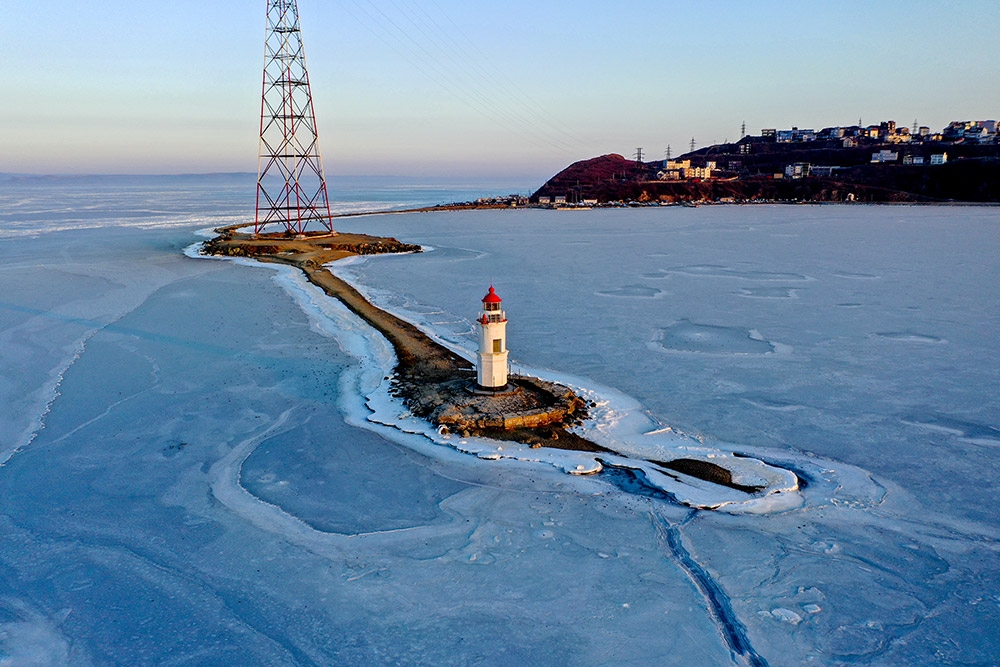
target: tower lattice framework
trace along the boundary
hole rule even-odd
[[[288,232],[302,235],[312,223],[319,223],[333,234],[327,189],[320,152],[313,102],[306,65],[296,0],[268,0],[262,97],[255,230],[256,235],[269,225],[281,225]]]

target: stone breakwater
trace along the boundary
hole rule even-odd
[[[207,254],[227,256],[272,259],[284,256],[294,262],[308,262],[317,265],[351,255],[370,255],[392,253],[421,252],[420,246],[401,242],[393,238],[383,238],[357,234],[290,237],[275,235],[263,235],[255,238],[229,231],[207,242],[203,250]]]
[[[469,361],[434,341],[418,328],[371,304],[354,288],[324,268],[325,264],[351,255],[387,252],[420,252],[420,247],[392,239],[356,234],[308,234],[296,237],[282,234],[246,235],[231,227],[217,230],[221,235],[205,243],[202,250],[206,254],[247,257],[262,261],[288,264],[301,269],[308,279],[383,334],[394,347],[398,362],[392,380],[392,392],[403,401],[413,415],[426,419],[440,428],[455,431],[464,436],[475,435],[524,443],[531,446],[593,452],[613,452],[573,432],[570,427],[585,420],[590,406],[568,387],[532,377],[518,376],[511,378],[509,387],[500,392],[475,391],[475,369]],[[688,459],[676,459],[672,461],[653,461],[655,465],[754,495],[764,488],[735,484],[729,470],[709,461]]]
[[[393,239],[354,234],[308,234],[296,237],[281,234],[245,235],[231,229],[220,230],[220,236],[207,242],[202,250],[208,254],[244,257],[293,265],[301,269],[310,280],[386,336],[395,349],[398,361],[393,378],[393,393],[402,400],[413,414],[426,419],[435,425],[462,433],[516,441],[531,445],[590,451],[607,451],[601,447],[568,431],[567,427],[586,419],[587,404],[568,387],[530,377],[513,378],[510,392],[478,394],[470,391],[475,382],[475,370],[470,362],[434,341],[414,326],[374,306],[351,286],[328,271],[322,265],[347,256],[420,251],[420,247]]]

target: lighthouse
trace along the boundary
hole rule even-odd
[[[477,370],[477,383],[480,388],[491,390],[499,390],[506,387],[508,376],[508,352],[506,344],[506,317],[502,307],[502,301],[491,285],[487,294],[482,300],[483,308],[478,320],[480,327],[480,339]]]

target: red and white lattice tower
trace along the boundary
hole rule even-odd
[[[312,223],[318,223],[333,233],[326,183],[321,160],[315,116],[302,41],[296,0],[268,0],[261,116],[260,143],[256,205],[255,234],[272,225],[281,225],[288,233],[303,234]]]

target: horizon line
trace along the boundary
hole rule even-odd
[[[53,172],[40,173],[34,172],[6,172],[0,171],[0,178],[22,178],[26,179],[63,178],[169,178],[223,176],[236,176],[257,178],[257,172],[233,171],[188,172],[168,173],[126,173],[104,172],[85,173]],[[448,174],[444,175],[426,174],[422,175],[404,174],[372,174],[330,174],[325,178],[382,178],[428,180],[479,180],[483,179],[512,180],[530,176],[498,175],[460,175]]]

